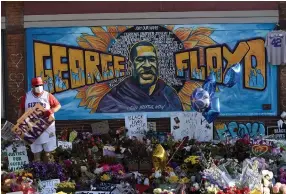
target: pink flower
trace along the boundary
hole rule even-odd
[[[274,194],[279,193],[279,188],[276,184],[273,188],[273,193],[276,193]]]

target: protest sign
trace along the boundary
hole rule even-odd
[[[72,142],[62,141],[58,141],[58,147],[60,147],[64,150],[70,149],[71,151],[72,149]]]
[[[60,182],[60,180],[58,179],[50,179],[52,180],[40,181],[39,183],[41,190],[41,192],[39,193],[44,194],[52,194],[56,193],[56,188],[55,190],[56,184],[59,184]]]
[[[16,138],[16,136],[12,131],[13,126],[14,128],[14,124],[10,123],[12,122],[6,121],[1,130],[1,138],[3,138],[5,140],[12,140]]]
[[[25,146],[21,144],[17,145],[12,144],[6,148],[7,152],[8,159],[9,163],[9,170],[13,171],[23,169],[23,167],[24,165],[29,163],[28,157],[27,154],[26,146]]]
[[[147,126],[148,130],[155,131],[156,131],[156,122],[147,122]]]
[[[213,138],[213,124],[209,124],[204,118],[201,113],[195,112],[179,112],[175,113],[171,113],[171,132],[174,137],[176,140],[180,140],[184,138],[185,137],[193,138],[199,141],[211,141]]]
[[[18,119],[17,123],[12,129],[12,131],[22,139],[31,145],[50,125],[54,122],[54,118],[51,116],[47,118],[44,117],[44,115],[45,109],[39,104],[36,105],[36,106],[30,109],[24,113],[20,119]]]
[[[140,113],[138,114],[130,115],[125,117],[125,126],[128,130],[128,131],[127,135],[132,137],[134,136],[140,139],[144,137],[145,132],[148,130],[147,127],[147,115],[145,114],[140,114]]]
[[[274,139],[286,139],[286,128],[284,129],[285,128],[280,128],[277,126],[268,126],[267,129],[267,135],[273,135],[274,137]]]
[[[103,134],[107,134],[109,131],[109,125],[108,121],[101,121],[103,122],[98,122],[91,124],[92,129],[92,133],[95,134],[99,135]]]

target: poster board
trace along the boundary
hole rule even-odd
[[[52,194],[56,193],[56,188],[55,190],[56,184],[59,184],[60,183],[60,179],[50,179],[52,180],[40,181],[39,184],[41,188],[41,192],[39,193],[44,194]]]
[[[9,164],[8,168],[10,169],[8,170],[14,171],[18,170],[23,169],[23,166],[29,163],[29,160],[27,154],[27,150],[25,145],[20,143],[21,144],[17,144],[19,145],[13,144],[11,145],[6,148]]]
[[[109,131],[109,124],[107,120],[105,121],[98,122],[91,124],[92,132],[94,134],[98,135],[107,134]]]
[[[148,130],[147,125],[147,115],[145,114],[139,113],[137,114],[129,115],[125,117],[125,126],[128,130],[127,135],[132,137],[134,136],[140,139],[141,139],[145,136],[145,132],[149,131]]]
[[[44,114],[45,110],[40,104],[36,104],[35,106],[27,111],[17,120],[17,124],[12,128],[12,131],[22,139],[29,144],[31,144],[54,122],[54,118],[51,116],[47,118],[44,118]]]
[[[268,127],[267,128],[267,135],[274,135],[274,139],[278,139],[279,141],[279,139],[284,140],[286,139],[286,129],[280,128],[277,126],[270,126]]]
[[[12,130],[15,125],[12,123],[8,121],[6,121],[1,130],[1,138],[3,138],[5,140],[14,140],[12,139],[16,138],[16,136],[12,131]]]
[[[190,138],[193,138],[199,141],[211,141],[213,138],[213,123],[209,124],[204,118],[201,113],[195,112],[180,112],[178,113],[172,113],[170,118],[171,128],[171,132],[174,137],[176,140],[180,140],[187,136]]]

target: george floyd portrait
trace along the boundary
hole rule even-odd
[[[132,75],[123,80],[123,81],[109,91],[100,101],[96,113],[103,113],[136,112],[145,111],[143,112],[164,111],[178,111],[183,110],[182,105],[175,89],[167,85],[163,80],[159,78],[159,74],[157,52],[155,46],[151,43],[146,41],[142,41],[134,44],[131,48],[129,54],[129,65],[132,69]]]

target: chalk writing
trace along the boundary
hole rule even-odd
[[[262,122],[244,123],[234,122],[236,121],[228,123],[224,123],[218,122],[220,123],[215,123],[215,131],[219,139],[224,140],[226,135],[230,135],[233,138],[237,137],[242,138],[246,135],[248,135],[253,138],[258,136],[261,135],[265,135],[265,127],[263,123]]]
[[[125,119],[125,126],[128,130],[128,135],[132,137],[134,136],[140,138],[141,138],[146,134],[144,133],[148,130],[147,127],[147,118],[146,114],[133,114],[135,115],[126,116]]]

